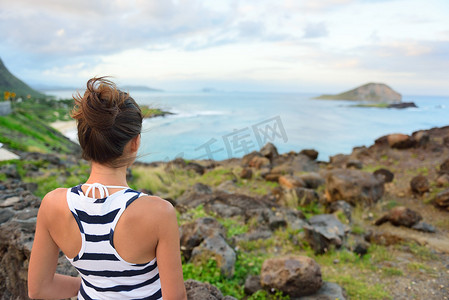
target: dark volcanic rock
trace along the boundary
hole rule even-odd
[[[447,159],[442,163],[441,163],[439,171],[440,174],[449,174],[449,159]]]
[[[189,279],[184,282],[186,290],[187,298],[189,300],[223,300],[223,295],[218,288],[208,283],[205,283],[191,279]]]
[[[302,154],[308,157],[312,160],[316,160],[318,156],[319,152],[313,149],[304,149],[300,151],[299,154]]]
[[[403,134],[391,134],[387,136],[387,141],[389,145],[391,148],[402,149],[406,149],[411,148],[415,146],[416,142],[413,138],[407,135]]]
[[[413,107],[415,108],[417,107],[415,103],[413,102],[401,102],[403,103],[398,103],[390,104],[389,103],[388,108],[394,108],[401,109]]]
[[[245,282],[244,289],[245,294],[250,295],[251,295],[259,290],[263,289],[262,288],[260,281],[260,276],[256,275],[254,275],[246,278]]]
[[[274,288],[292,297],[297,297],[314,294],[316,292],[322,287],[322,280],[320,266],[311,258],[304,256],[287,256],[285,257],[274,258],[265,260],[262,266],[261,273],[261,285],[265,288],[270,289]]]
[[[364,241],[358,241],[354,246],[352,250],[352,251],[360,256],[367,254],[370,245],[368,242]]]
[[[260,153],[271,161],[275,158],[279,156],[277,149],[272,143],[268,143],[260,149]]]
[[[300,178],[292,175],[283,175],[279,177],[278,181],[280,185],[281,186],[285,188],[290,189],[298,187],[305,187],[306,185],[304,181]]]
[[[240,174],[240,177],[243,179],[251,179],[253,175],[253,173],[251,169],[252,168],[248,168],[246,167],[244,168],[243,168]]]
[[[419,222],[411,227],[411,228],[419,231],[431,233],[435,233],[436,231],[435,227],[430,224],[423,222]]]
[[[421,221],[423,217],[419,213],[408,208],[403,206],[399,206],[392,209],[386,214],[377,220],[374,224],[378,226],[386,222],[389,222],[395,226],[400,226],[411,227]]]
[[[319,196],[317,192],[315,190],[306,188],[298,187],[299,188],[295,188],[295,192],[298,199],[298,205],[303,206],[303,207],[309,205],[313,203],[317,203],[319,200]]]
[[[227,277],[232,277],[234,273],[234,267],[236,259],[236,255],[233,249],[229,246],[221,235],[215,235],[205,239],[200,245],[194,248],[192,252],[190,261],[195,264],[196,263],[206,263],[209,259],[213,259],[217,262],[217,266],[220,268],[222,274]]]
[[[429,191],[430,189],[430,184],[428,180],[425,176],[421,175],[417,175],[410,181],[410,185],[412,192],[417,194],[421,195],[424,193]]]
[[[319,174],[315,172],[309,172],[304,174],[298,175],[298,179],[299,178],[305,183],[305,187],[308,188],[313,189],[317,189],[317,188],[325,183],[325,179]]]
[[[336,248],[340,248],[343,244],[346,234],[344,225],[332,214],[323,214],[321,215],[316,215],[312,217],[308,220],[308,224],[304,226],[305,234],[305,238],[316,253],[324,253],[328,251],[332,245],[336,247]]]
[[[449,210],[449,189],[445,189],[437,194],[433,202],[436,207]]]
[[[384,192],[384,184],[383,180],[369,173],[357,170],[347,169],[337,169],[329,172],[326,181],[326,196],[328,202],[334,202],[340,200],[344,200],[354,205],[359,204],[370,205],[378,201],[382,196]]]
[[[304,296],[297,299],[299,300],[345,300],[346,298],[346,294],[345,292],[338,284],[334,283],[327,282],[323,282],[323,283],[320,289],[314,294],[309,296]]]
[[[351,221],[352,223],[352,216],[353,208],[350,204],[345,201],[341,200],[338,200],[340,201],[333,202],[327,207],[328,212],[333,214],[337,212],[342,212],[350,224]]]
[[[381,168],[377,170],[372,173],[377,177],[382,179],[384,183],[388,183],[393,181],[394,177],[394,174],[390,171],[389,170],[384,168]]]

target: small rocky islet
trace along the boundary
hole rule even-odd
[[[355,147],[350,154],[340,154],[330,157],[329,161],[316,161],[318,154],[313,148],[279,154],[274,144],[270,144],[243,157],[220,161],[205,160],[191,161],[180,159],[167,162],[136,163],[129,170],[129,183],[147,193],[160,196],[170,201],[178,211],[185,282],[189,299],[445,299],[449,293],[449,155],[449,127],[417,131],[411,135],[392,134],[378,138],[372,146]],[[0,164],[0,201],[0,299],[27,299],[27,266],[33,239],[36,217],[41,198],[45,192],[40,185],[43,180],[55,187],[75,185],[87,178],[89,166],[75,154],[47,154],[14,151],[22,159]],[[61,254],[58,271],[72,276],[77,274]]]

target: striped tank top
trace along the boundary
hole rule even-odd
[[[77,223],[81,233],[82,241],[81,250],[74,259],[67,258],[78,271],[82,279],[80,290],[78,294],[78,299],[162,299],[161,288],[156,258],[146,264],[133,264],[126,261],[117,253],[113,243],[113,236],[116,224],[127,207],[135,200],[145,194],[126,187],[104,186],[97,183],[84,185],[89,187],[85,195],[81,189],[82,184],[67,190],[68,205]],[[107,188],[123,188],[119,191],[109,195]],[[95,198],[95,190],[99,191],[99,198]],[[86,196],[92,190],[92,198]]]

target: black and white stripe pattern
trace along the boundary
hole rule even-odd
[[[124,211],[131,203],[143,194],[131,189],[124,189],[104,198],[98,199],[89,198],[84,195],[80,185],[67,190],[67,201],[70,209],[79,227],[82,238],[82,246],[79,254],[74,258],[69,260],[75,267],[81,275],[82,283],[77,299],[150,299],[162,299],[159,275],[156,258],[145,264],[131,264],[122,259],[115,249],[113,243],[113,236],[116,224]]]

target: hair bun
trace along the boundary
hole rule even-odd
[[[83,101],[81,109],[85,120],[88,125],[91,129],[98,130],[105,130],[113,127],[116,118],[120,110],[118,106],[113,99],[105,99],[101,98],[101,93],[95,92],[86,91],[85,97],[85,101]]]

